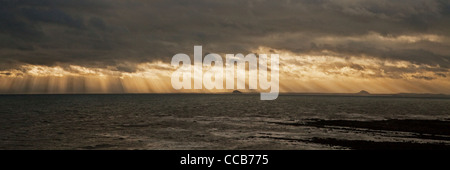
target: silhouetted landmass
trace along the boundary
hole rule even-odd
[[[281,95],[296,95],[315,96],[359,96],[378,97],[387,97],[406,98],[450,98],[450,95],[444,94],[439,94],[419,93],[404,93],[390,94],[370,93],[367,91],[363,90],[357,93],[281,93]]]
[[[242,94],[242,92],[238,90],[235,90],[231,93],[236,94]]]
[[[370,93],[364,90],[359,91],[361,92],[356,93],[356,95],[366,96],[371,95]]]

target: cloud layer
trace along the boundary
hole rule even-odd
[[[70,71],[72,66],[96,70],[108,70],[122,74],[131,74],[139,72],[143,63],[169,63],[173,55],[177,53],[193,54],[193,45],[203,45],[204,52],[227,53],[250,53],[262,47],[278,51],[283,51],[291,55],[280,56],[285,65],[293,68],[289,75],[293,77],[312,77],[312,73],[306,72],[314,66],[323,74],[343,74],[342,69],[352,70],[359,75],[345,75],[363,78],[416,79],[422,81],[430,81],[449,78],[450,64],[450,2],[443,0],[372,0],[342,0],[338,1],[328,0],[249,0],[195,0],[191,1],[163,0],[142,1],[136,0],[40,0],[0,0],[0,70],[3,77],[18,73],[27,74],[23,66],[49,67],[54,68],[59,67]],[[319,63],[312,60],[305,63],[304,58],[308,56],[320,60],[325,56],[334,62]]]

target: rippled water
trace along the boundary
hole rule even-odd
[[[322,120],[344,120],[367,121],[395,119],[437,120],[450,121],[450,99],[418,98],[319,96],[291,95],[281,95],[276,101],[260,101],[259,95],[191,94],[123,94],[121,95],[0,95],[0,149],[348,149],[343,146],[313,142],[316,138],[355,140],[382,142],[442,143],[446,145],[450,143],[445,133],[441,139],[429,138],[416,138],[414,132],[364,129],[348,127],[318,126],[308,126],[307,122]],[[292,127],[292,123],[299,124]]]

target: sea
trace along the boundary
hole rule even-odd
[[[323,150],[372,149],[450,149],[450,98],[441,98],[378,96],[308,95],[301,94],[282,94],[274,101],[261,101],[259,94],[68,94],[52,95],[0,95],[0,149],[65,150],[164,150],[168,149],[195,150],[201,149],[224,150],[232,149],[243,150],[253,149],[276,150]]]

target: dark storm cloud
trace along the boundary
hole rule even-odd
[[[299,53],[319,53],[324,50],[334,51],[342,57],[366,55],[383,59],[404,60],[419,64],[439,65],[441,67],[450,68],[449,36],[450,20],[450,2],[443,0],[375,0],[371,1],[351,0],[332,1],[326,0],[281,1],[277,0],[197,0],[189,1],[167,0],[142,1],[134,0],[127,1],[115,0],[106,1],[70,0],[44,0],[40,1],[30,0],[0,0],[0,62],[15,62],[47,65],[64,64],[75,64],[96,67],[116,66],[118,70],[133,72],[133,64],[122,64],[126,62],[136,63],[157,60],[169,61],[175,53],[193,53],[193,45],[204,45],[204,52],[231,53],[248,53],[252,49],[262,46],[293,51]],[[395,42],[388,44],[363,37],[371,33],[394,38],[404,35],[417,35],[430,34],[442,37],[442,41],[434,42],[423,40],[411,43]],[[338,41],[321,41],[320,38],[337,37]],[[359,40],[338,40],[346,37],[360,37]]]
[[[43,22],[57,24],[66,26],[70,27],[74,27],[80,29],[84,27],[84,23],[83,22],[80,18],[76,18],[66,13],[59,9],[48,9],[26,8],[22,8],[20,12],[22,13],[24,17],[33,22]]]

